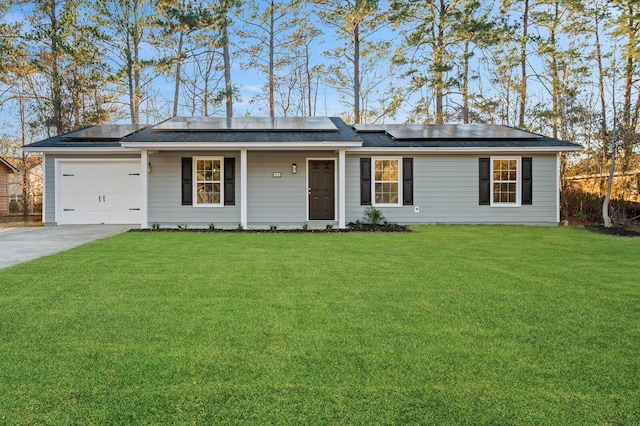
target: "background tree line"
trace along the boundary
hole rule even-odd
[[[19,149],[23,144],[87,125],[109,122],[154,123],[176,115],[246,115],[295,116],[338,115],[353,123],[409,122],[428,123],[487,123],[506,124],[582,144],[586,151],[572,162],[572,174],[605,173],[610,166],[615,127],[617,170],[626,171],[635,168],[640,106],[640,43],[640,6],[636,0],[296,0],[11,0],[0,3],[0,138],[4,155],[30,161]]]

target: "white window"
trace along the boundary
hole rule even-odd
[[[520,206],[521,202],[521,196],[520,192],[521,184],[520,157],[491,157],[491,205],[496,206]]]
[[[222,206],[223,195],[222,193],[223,189],[222,180],[223,172],[222,168],[224,162],[222,157],[194,157],[193,160],[194,167],[193,168],[194,193],[193,197],[195,206]]]
[[[373,186],[373,205],[378,206],[400,206],[402,199],[401,189],[402,190],[401,162],[401,158],[373,158],[372,164]]]

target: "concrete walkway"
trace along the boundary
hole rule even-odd
[[[117,225],[82,225],[70,226],[0,228],[0,269],[45,256],[63,251],[97,240],[125,232],[135,226]]]

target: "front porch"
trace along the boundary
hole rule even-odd
[[[247,229],[324,229],[328,226],[337,229],[346,229],[346,201],[345,197],[346,163],[345,148],[333,148],[329,150],[275,150],[253,149],[196,151],[141,150],[141,169],[148,173],[142,173],[143,201],[141,228],[154,226],[167,227],[186,226],[194,228]],[[216,167],[225,168],[217,171],[210,187],[215,194],[214,202],[205,205],[199,202],[198,188],[202,189],[203,185],[196,182],[191,187],[194,195],[189,206],[181,202],[185,172],[181,167],[183,159],[191,159],[192,167],[197,167],[193,160],[214,158]]]

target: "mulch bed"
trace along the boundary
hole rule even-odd
[[[640,232],[636,229],[623,228],[614,226],[610,227],[606,227],[601,225],[589,225],[584,228],[590,231],[608,235],[623,237],[640,237]]]
[[[208,228],[177,228],[169,227],[165,228],[147,229],[131,229],[130,232],[221,232],[263,233],[334,233],[357,232],[411,232],[408,226],[395,224],[383,224],[377,225],[349,223],[346,229],[331,228],[287,229],[286,228],[280,229],[255,229],[245,230],[234,228],[216,228],[212,229]]]

